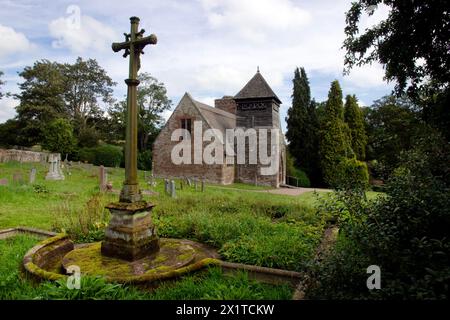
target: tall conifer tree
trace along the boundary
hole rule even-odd
[[[342,159],[352,156],[352,152],[349,139],[348,128],[344,121],[344,110],[342,96],[342,91],[338,81],[336,80],[331,83],[331,87],[328,94],[328,99],[325,106],[324,113],[321,125],[319,145],[319,152],[321,168],[324,180],[328,185],[333,185],[335,178],[337,165]]]
[[[356,95],[347,95],[346,98],[344,114],[344,119],[348,126],[350,131],[351,145],[352,149],[356,156],[358,160],[365,160],[365,150],[367,142],[367,136],[365,130],[364,120],[362,112],[358,105]]]
[[[296,160],[296,165],[306,172],[313,184],[318,184],[320,177],[318,162],[318,154],[317,145],[318,137],[317,133],[318,129],[318,122],[316,112],[316,104],[314,100],[311,100],[311,93],[308,79],[304,68],[297,68],[295,69],[293,83],[292,106],[288,111],[286,120],[287,124],[287,130],[286,137],[289,142],[289,150]]]

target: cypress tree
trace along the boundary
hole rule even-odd
[[[292,105],[289,109],[286,117],[287,127],[286,137],[289,142],[289,148],[290,152],[296,160],[296,166],[306,172],[313,184],[317,184],[320,178],[318,163],[317,137],[318,127],[318,123],[316,113],[316,104],[314,100],[311,101],[311,95],[309,81],[304,68],[296,68],[294,75],[293,84]]]
[[[349,128],[351,141],[351,147],[356,156],[358,160],[365,160],[365,150],[367,142],[367,136],[365,130],[364,120],[362,112],[358,105],[356,95],[347,95],[346,98],[344,114],[344,119],[347,124]]]
[[[320,163],[324,181],[329,185],[333,185],[336,179],[336,170],[337,166],[342,159],[352,156],[350,145],[348,138],[348,128],[344,121],[344,111],[342,97],[342,91],[338,81],[336,80],[332,82],[328,95],[328,99],[325,105],[324,114],[322,120],[320,133],[319,148]]]

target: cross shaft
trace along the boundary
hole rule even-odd
[[[120,202],[127,202],[131,203],[141,201],[142,197],[138,184],[137,173],[137,152],[138,121],[137,102],[137,87],[140,83],[137,79],[137,73],[140,67],[140,54],[143,54],[143,48],[147,45],[157,43],[157,37],[153,34],[143,38],[144,29],[138,32],[139,18],[135,17],[130,17],[131,29],[130,34],[125,34],[126,41],[119,43],[113,43],[112,48],[115,53],[125,49],[124,57],[130,56],[129,61],[129,78],[124,81],[128,85],[127,98],[127,103],[125,159],[125,179],[120,196]]]

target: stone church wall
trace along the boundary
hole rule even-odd
[[[189,105],[189,101],[183,101],[179,108],[176,109],[157,138],[153,146],[153,176],[161,178],[182,178],[187,177],[191,178],[202,179],[208,182],[222,184],[229,184],[233,182],[234,178],[234,169],[226,166],[228,165],[184,164],[176,165],[171,160],[171,153],[174,146],[180,142],[171,140],[171,135],[174,130],[181,128],[181,119],[190,118],[192,122],[192,129],[194,125],[194,121],[203,121],[203,130],[208,129],[207,125],[203,120],[201,116],[195,108]],[[194,141],[192,138],[191,153],[192,164],[194,157]],[[205,147],[210,142],[205,142],[204,145]]]

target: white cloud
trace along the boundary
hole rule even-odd
[[[13,54],[26,52],[32,48],[32,45],[25,35],[23,33],[17,32],[11,27],[4,26],[0,24],[0,57],[5,57]]]
[[[368,88],[386,85],[386,83],[383,78],[385,72],[380,64],[374,63],[370,65],[366,65],[359,67],[354,67],[348,76],[344,77],[344,81],[348,82],[356,87],[363,88]]]
[[[75,53],[85,53],[89,50],[100,51],[110,50],[112,41],[115,38],[116,34],[112,28],[89,16],[85,15],[81,15],[78,21],[71,16],[67,17],[61,17],[49,23],[49,30],[52,37],[56,39],[51,45],[55,48],[67,48]]]
[[[213,28],[230,29],[234,31],[239,35],[256,42],[261,42],[267,39],[272,31],[279,31],[291,30],[308,24],[311,20],[311,16],[309,12],[295,5],[289,0],[248,0],[244,1],[240,0],[201,0],[209,23]]]
[[[9,97],[5,97],[1,99],[0,100],[0,123],[2,123],[9,119],[13,118],[15,116],[16,112],[15,113],[15,108],[18,104],[18,101],[13,98]]]

